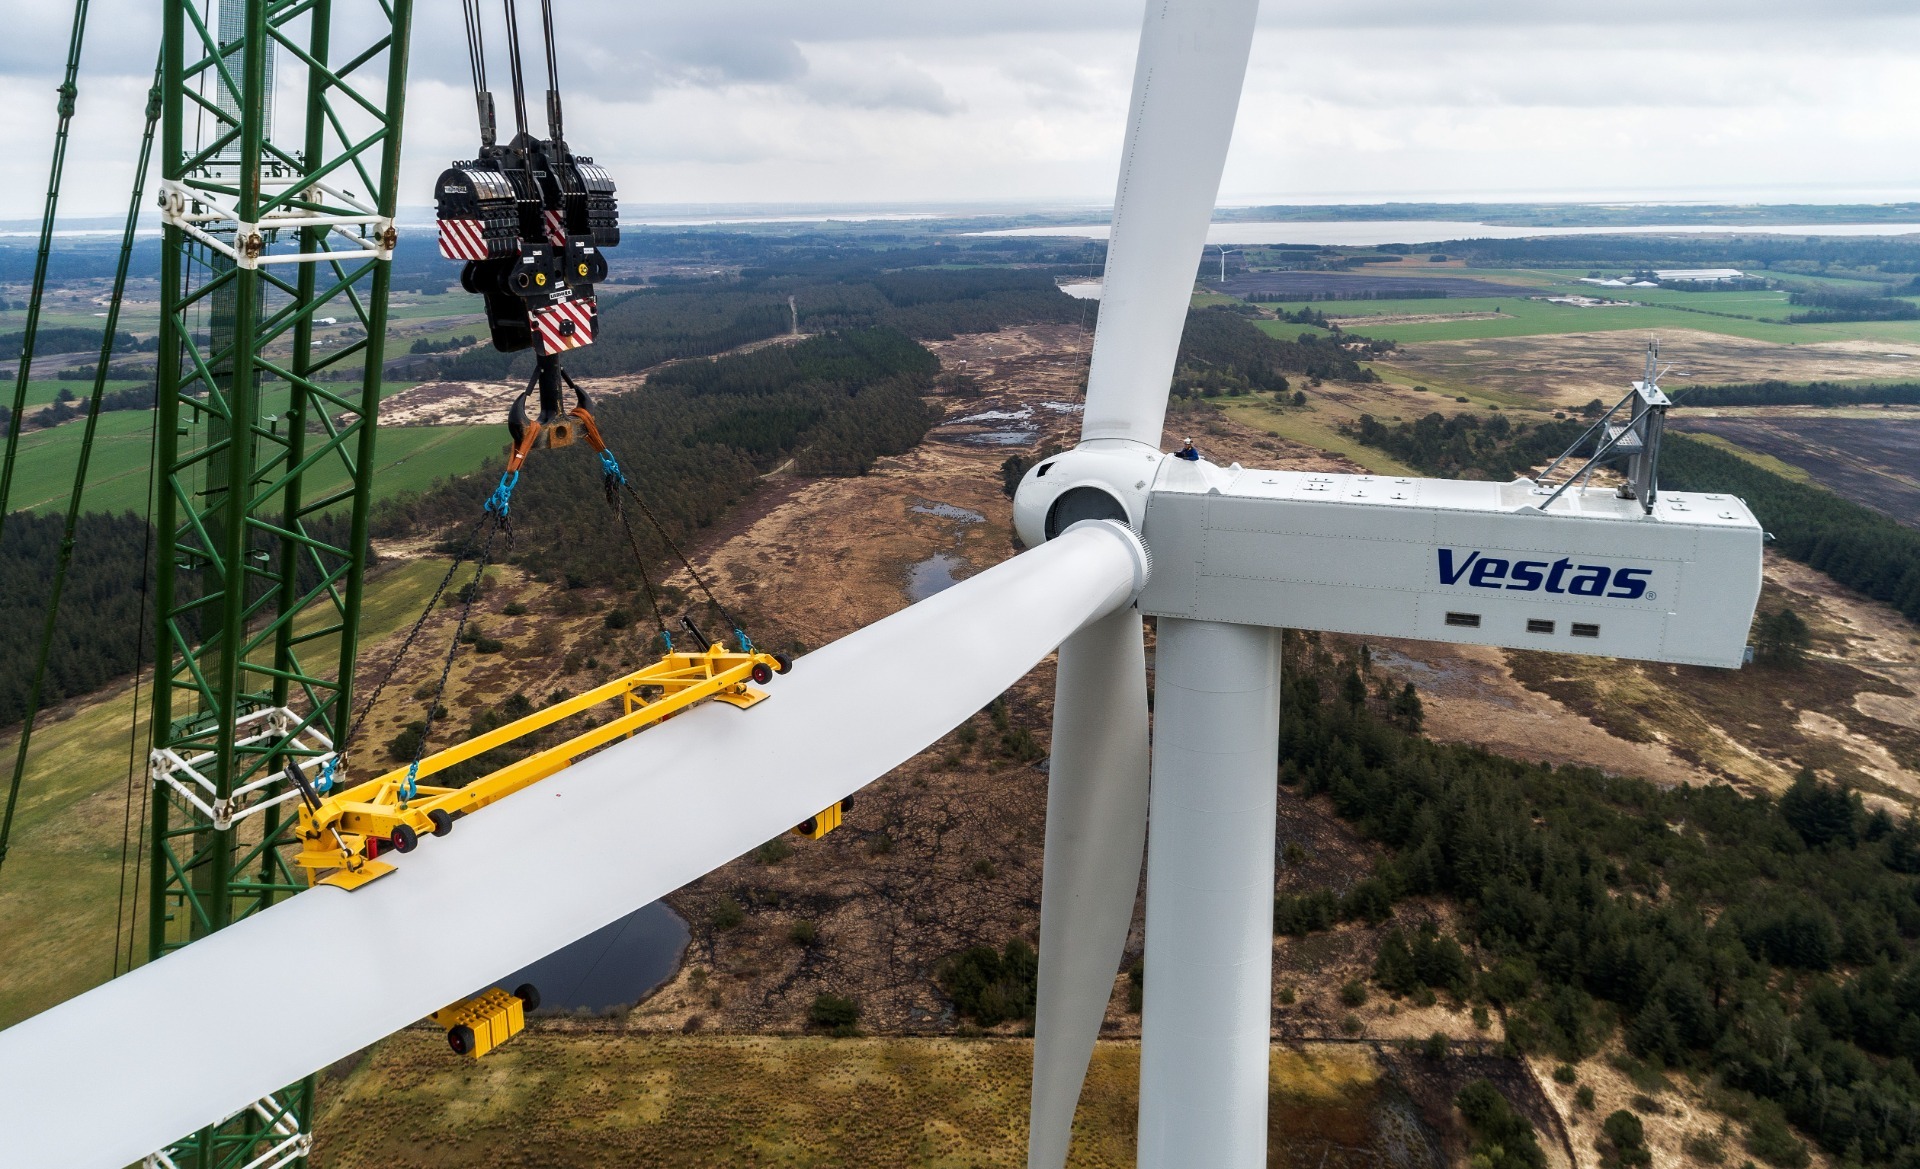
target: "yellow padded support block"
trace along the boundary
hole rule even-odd
[[[477,1059],[525,1029],[524,1004],[520,998],[496,987],[442,1009],[432,1016],[433,1023],[447,1030],[450,1045],[456,1053]]]

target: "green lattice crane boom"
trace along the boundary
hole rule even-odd
[[[364,574],[397,195],[412,0],[336,5],[335,0],[221,0],[214,28],[194,0],[165,0],[159,200],[164,221],[155,475],[156,572],[149,957],[160,957],[300,889],[285,860],[294,793],[283,774],[288,759],[323,760],[348,729]],[[250,1164],[268,1148],[271,1165],[300,1163],[306,1154],[311,1080],[170,1148],[151,1163],[204,1168]],[[208,987],[205,1001],[179,1004],[223,1028],[236,1016],[260,1021],[234,1029],[234,1043],[274,1043],[275,1013],[257,1009],[276,987]],[[314,328],[322,315],[354,321],[362,334],[349,344],[316,348]],[[304,101],[280,112],[278,137],[272,112],[276,65],[290,70]]]

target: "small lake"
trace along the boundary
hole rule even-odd
[[[542,1010],[602,1012],[633,1005],[671,978],[678,968],[689,939],[688,925],[663,902],[654,902],[498,981],[497,985],[507,990],[531,982],[539,991]]]
[[[909,508],[914,513],[933,516],[969,524],[983,523],[985,518],[982,513],[941,502],[924,501]]]
[[[1010,429],[989,431],[943,437],[948,441],[960,444],[991,447],[1032,445],[1039,437],[1039,431],[1024,429]]]
[[[912,566],[909,571],[907,590],[910,600],[916,603],[957,584],[960,578],[955,576],[955,570],[964,567],[967,563],[963,558],[946,553],[939,553]]]

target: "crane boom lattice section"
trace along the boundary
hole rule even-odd
[[[154,959],[223,928],[306,886],[290,862],[298,792],[286,775],[289,760],[326,758],[346,733],[365,571],[375,426],[382,376],[412,0],[219,0],[211,12],[195,0],[165,0],[161,79],[162,125],[159,199],[163,220],[154,520],[158,535],[148,956]],[[180,1169],[272,1164],[306,1155],[310,1080],[155,1154]],[[224,999],[266,988],[205,987],[205,1001],[179,1004],[222,1026]],[[239,1028],[233,1043],[277,1043],[273,1033]]]

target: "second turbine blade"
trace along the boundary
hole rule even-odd
[[[1141,616],[1129,607],[1085,627],[1061,646],[1055,702],[1042,895],[1040,957],[1028,1169],[1061,1169],[1067,1157],[1076,1107],[1126,942],[1140,880],[1148,806],[1148,716]]]

